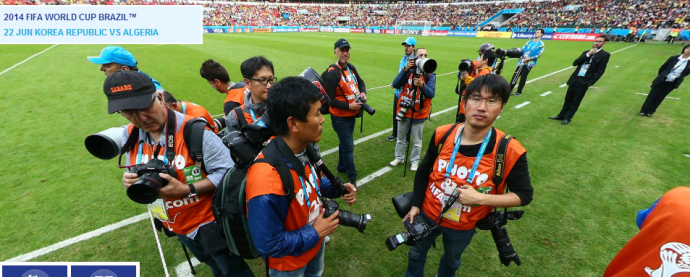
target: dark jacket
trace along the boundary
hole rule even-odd
[[[332,71],[328,71],[323,77],[324,82],[323,86],[330,100],[330,106],[338,109],[345,110],[349,110],[349,103],[344,102],[340,101],[335,98],[336,88],[340,85],[341,75],[341,70],[334,70]],[[366,93],[366,86],[364,82],[361,78],[356,69],[351,63],[347,63],[347,67],[349,67],[352,73],[355,77],[360,93]]]
[[[672,56],[659,68],[658,72],[658,76],[653,80],[651,87],[656,86],[661,84],[665,82],[666,76],[671,72],[678,61],[679,55],[675,55],[677,56]],[[686,65],[680,76],[674,80],[674,89],[679,87],[683,81],[685,76],[690,75],[690,60]]]
[[[571,76],[567,83],[568,86],[572,86],[579,82],[580,84],[584,84],[588,86],[594,85],[601,77],[605,71],[610,57],[610,53],[609,53],[602,49],[602,50],[596,53],[591,57],[587,57],[586,54],[589,50],[584,51],[572,64],[577,67]],[[579,77],[578,74],[580,70],[583,65],[590,62],[591,58],[591,63],[584,77]]]

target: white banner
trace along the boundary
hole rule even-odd
[[[202,26],[202,6],[178,5],[133,5],[111,6],[86,6],[66,5],[46,6],[32,5],[10,6],[0,6],[1,25],[0,44],[203,44],[203,33],[198,31]]]

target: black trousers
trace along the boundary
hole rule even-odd
[[[578,109],[584,96],[589,87],[587,84],[577,82],[573,85],[569,86],[566,94],[564,103],[562,109],[558,115],[558,116],[568,120],[571,120]]]
[[[399,100],[399,98],[396,94],[396,96],[394,96],[393,109],[393,131],[392,136],[397,137],[397,131],[398,127],[397,120],[395,119],[397,107],[397,104]]]
[[[652,87],[650,92],[647,97],[640,111],[641,113],[650,114],[655,113],[657,109],[663,101],[668,94],[674,89],[674,83],[670,82],[663,82],[660,84]]]
[[[516,85],[518,82],[518,71],[520,71],[519,74],[519,83],[518,88],[516,92],[517,94],[521,94],[524,87],[526,83],[527,77],[532,68],[527,66],[528,65],[524,65],[516,69],[511,80],[510,85],[511,91],[513,91],[513,89]]]

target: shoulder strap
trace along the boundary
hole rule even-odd
[[[204,118],[195,118],[186,122],[183,133],[183,137],[188,150],[189,154],[195,162],[197,168],[201,168],[205,170],[203,163],[203,152],[202,148],[203,142],[203,133],[205,128],[208,126],[210,127]]]
[[[134,126],[126,142],[121,149],[120,154],[121,155],[131,150],[138,140],[139,128],[135,127]]]
[[[294,182],[291,174],[287,164],[280,153],[275,141],[272,142],[262,149],[262,153],[264,154],[264,158],[258,159],[254,161],[254,163],[263,162],[267,163],[274,167],[278,172],[280,177],[283,184],[283,189],[288,200],[290,201],[295,198],[294,186]]]
[[[459,123],[460,122],[455,122],[451,127],[445,134],[442,138],[437,146],[438,151],[436,152],[440,153],[441,148],[442,150],[443,145],[449,136],[455,128]]]
[[[505,161],[505,157],[509,143],[514,137],[510,135],[506,134],[501,137],[498,147],[495,159],[494,172],[493,182],[496,188],[498,187],[503,180],[504,175]]]
[[[235,111],[238,122],[240,126],[239,126],[238,130],[248,125],[248,123],[245,118],[244,113],[241,107],[237,107],[233,109]]]

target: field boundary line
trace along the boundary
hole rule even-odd
[[[59,44],[55,44],[33,55],[14,65],[0,72],[0,76],[1,76],[13,69],[27,62],[37,56],[57,46]]]

